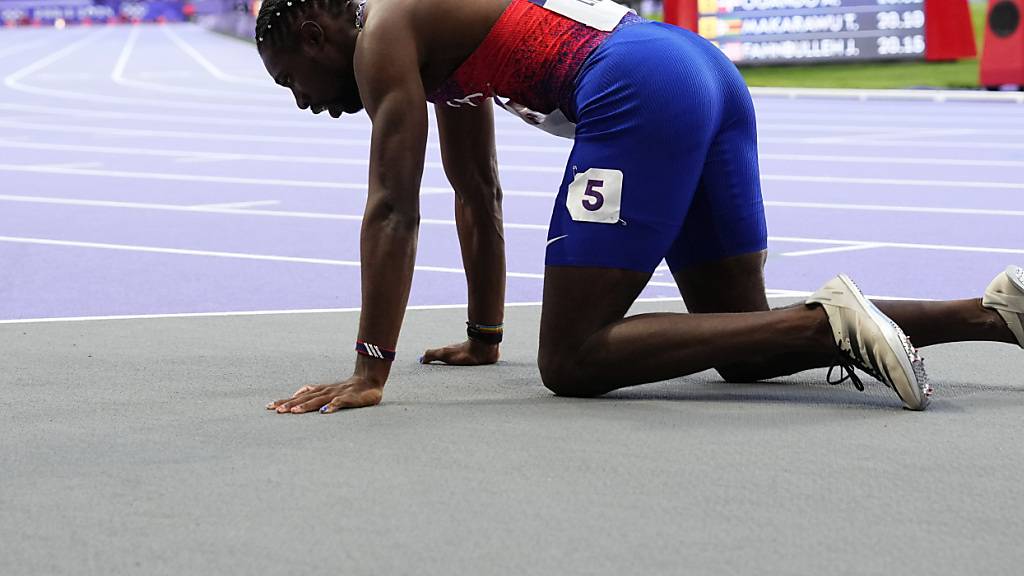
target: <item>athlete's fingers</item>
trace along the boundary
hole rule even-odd
[[[295,392],[292,396],[292,398],[296,398],[297,396],[311,392],[317,392],[323,389],[326,386],[320,385],[315,386],[313,385],[304,386]]]
[[[267,404],[265,409],[273,410],[282,404],[292,400],[301,395],[318,391],[324,388],[324,386],[315,386],[307,385],[297,390],[288,400],[278,400]]]
[[[436,361],[446,362],[445,358],[447,358],[449,354],[449,348],[445,347],[446,348],[431,349],[427,350],[421,358],[420,363],[427,364]]]
[[[278,401],[278,405],[276,408],[279,413],[288,412],[294,407],[299,405],[312,399],[319,395],[319,391],[307,392],[287,400]]]
[[[382,397],[382,392],[379,388],[359,391],[351,390],[337,396],[319,410],[322,413],[332,413],[340,410],[372,406],[378,404]]]
[[[318,410],[332,400],[332,395],[320,395],[291,408],[289,412],[298,414]]]

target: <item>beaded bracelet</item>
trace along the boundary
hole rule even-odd
[[[489,325],[478,324],[471,322],[467,322],[467,334],[469,339],[491,345],[496,345],[502,342],[503,338],[503,324]]]

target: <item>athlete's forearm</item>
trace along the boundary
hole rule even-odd
[[[386,349],[395,350],[409,297],[417,248],[418,213],[395,208],[379,202],[368,204],[361,231],[361,257],[362,303],[358,339]],[[392,363],[363,355],[358,355],[355,373],[382,386],[386,380]]]
[[[473,323],[494,325],[503,323],[506,271],[500,188],[496,184],[493,189],[475,197],[494,199],[490,201],[471,201],[462,196],[457,198],[455,208],[457,226],[468,289],[468,317]]]
[[[445,105],[435,106],[441,146],[441,154],[445,172],[456,193],[455,208],[457,225],[468,288],[468,315],[470,321],[480,324],[498,324],[502,323],[505,286],[505,257],[502,218],[502,197],[498,174],[493,121],[493,107],[488,99],[479,103],[456,108]]]

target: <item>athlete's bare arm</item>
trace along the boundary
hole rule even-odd
[[[498,175],[492,103],[485,99],[479,106],[454,107],[443,104],[436,105],[436,111],[444,170],[455,192],[455,215],[468,288],[468,320],[478,324],[498,325],[503,321],[505,286],[505,254],[502,215],[502,195]],[[426,351],[422,360],[425,364],[434,361],[458,365],[478,365],[495,363],[499,356],[499,346],[468,339],[462,343]]]
[[[422,174],[428,122],[423,85],[419,75],[421,50],[407,10],[385,8],[396,5],[381,3],[361,36],[355,52],[355,72],[363,103],[373,123],[368,196],[361,229],[362,305],[358,339],[385,348],[394,349],[398,339],[412,280],[419,220],[419,190]],[[352,378],[334,385],[306,387],[290,400],[275,402],[277,411],[299,413],[318,410],[326,412],[378,404],[390,369],[390,362],[359,355]]]

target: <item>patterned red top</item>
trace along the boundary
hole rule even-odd
[[[428,95],[427,100],[436,103],[445,102],[452,106],[476,105],[484,98],[500,95],[533,110],[547,114],[557,109],[570,111],[576,75],[588,56],[611,33],[595,29],[542,7],[543,0],[512,0],[481,44],[439,89]],[[621,21],[616,29],[645,20],[630,11]]]

